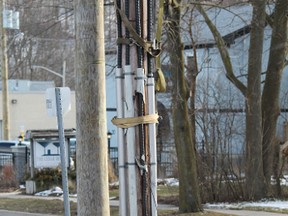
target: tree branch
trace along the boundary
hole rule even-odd
[[[247,87],[236,77],[233,71],[233,67],[231,61],[225,42],[217,29],[210,19],[205,11],[202,7],[201,5],[196,5],[197,10],[198,10],[203,17],[204,17],[205,21],[214,37],[215,40],[221,56],[222,60],[226,70],[226,76],[241,92],[244,96],[246,95],[246,91]]]

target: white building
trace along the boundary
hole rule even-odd
[[[57,118],[52,118],[47,115],[46,105],[45,90],[48,88],[54,87],[54,82],[28,81],[30,80],[9,80],[8,86],[9,90],[8,97],[9,109],[10,125],[9,123],[10,131],[10,140],[17,140],[19,135],[24,133],[25,135],[26,130],[47,129],[57,129]],[[71,109],[63,119],[63,123],[65,128],[76,128],[75,96],[75,92],[71,92]],[[2,103],[2,91],[0,97],[0,139],[3,139],[3,116],[2,112],[3,108]]]
[[[18,136],[22,133],[24,133],[29,130],[57,129],[58,125],[57,121],[57,117],[49,117],[46,108],[46,100],[45,93],[47,88],[54,87],[54,82],[47,82],[23,80],[9,80],[9,94],[8,98],[10,121],[10,140],[18,140]],[[116,128],[111,122],[111,120],[116,114],[115,106],[113,106],[113,94],[115,95],[113,81],[115,79],[108,79],[110,83],[107,84],[107,89],[109,89],[109,93],[107,93],[109,100],[107,98],[107,130],[113,133],[111,140],[111,146],[116,146],[116,134],[114,135]],[[71,90],[71,109],[63,118],[63,124],[64,128],[76,128],[76,115],[75,92]],[[0,140],[3,140],[3,125],[2,108],[3,110],[2,101],[2,91],[0,97]]]

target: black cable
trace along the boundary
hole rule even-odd
[[[117,61],[117,66],[118,68],[122,68],[122,44],[120,43],[118,44]],[[117,13],[117,24],[118,38],[122,38],[122,28],[121,17],[118,11]],[[116,5],[117,3],[117,8],[121,9],[121,0],[117,0]]]
[[[148,41],[152,41],[153,22],[153,7],[152,0],[147,0],[147,8],[148,10],[147,17],[148,15],[147,20],[147,39]],[[147,63],[148,77],[153,77],[153,68],[152,61],[152,57],[148,52],[147,57]]]
[[[147,201],[146,197],[147,191],[147,176],[145,170],[141,170],[142,174],[141,178],[142,208],[143,216],[147,216]],[[143,125],[139,125],[139,132],[140,162],[140,163],[143,167],[145,164],[144,157],[145,159],[145,136],[144,125],[142,124]],[[141,10],[143,8],[140,0],[136,0],[135,2],[136,24],[135,29],[136,27],[136,32],[140,37],[144,37],[142,35],[142,30],[141,19],[142,15]],[[137,93],[137,99],[138,115],[143,117],[144,113],[144,108],[143,97],[142,93]],[[143,68],[143,48],[139,46],[137,46],[137,67],[139,68]],[[145,82],[143,81],[141,80],[141,82]]]
[[[153,22],[153,16],[154,18],[153,11],[153,4],[152,6],[153,0],[147,0],[147,35],[147,39],[148,41],[152,41]],[[152,57],[148,52],[147,54],[147,73],[148,78],[151,77],[153,77],[153,70]],[[154,103],[154,101],[149,101],[149,103]],[[152,199],[151,195],[150,194],[150,199]],[[147,186],[147,181],[146,183],[146,188]],[[151,211],[151,207],[150,205],[150,209]],[[148,147],[151,148],[151,146]],[[147,191],[147,188],[146,189]]]
[[[142,15],[141,10],[142,6],[140,2],[140,0],[138,0],[135,2],[136,14],[136,32],[141,38],[142,36],[141,19]],[[138,68],[142,68],[143,66],[143,48],[141,46],[137,46],[137,62]]]
[[[126,46],[126,50],[125,61],[126,65],[130,65],[130,46],[128,43]],[[129,6],[129,0],[125,0],[125,14],[129,21],[130,14],[129,16],[130,13]],[[128,29],[126,27],[125,31],[125,35],[126,39],[129,39],[130,38],[130,34]]]

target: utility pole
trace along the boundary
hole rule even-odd
[[[4,12],[5,0],[2,0],[2,3],[0,3],[0,25],[1,45],[0,53],[1,59],[1,72],[2,78],[1,76],[2,82],[2,119],[3,135],[3,139],[5,140],[9,140],[10,138],[10,116],[9,112],[8,93],[8,64],[6,48],[7,39],[6,36],[6,31],[4,27],[3,28]]]
[[[77,205],[77,211],[79,216],[91,215],[100,216],[110,216],[109,205],[108,170],[107,137],[106,102],[105,70],[104,29],[104,0],[75,0],[74,7],[76,35],[76,60],[75,64],[76,76],[76,114],[77,132],[76,136],[77,140],[77,194],[78,200]]]
[[[117,99],[117,117],[111,121],[118,127],[119,161],[119,176],[120,204],[119,211],[121,216],[157,216],[157,174],[156,141],[156,124],[159,120],[155,110],[155,95],[154,72],[153,63],[156,53],[160,54],[156,48],[153,38],[153,9],[152,0],[136,1],[124,0],[126,1],[117,0],[116,8],[117,14],[118,48],[116,77]]]

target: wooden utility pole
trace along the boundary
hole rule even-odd
[[[74,11],[75,17],[76,39],[76,52],[75,61],[76,77],[76,113],[77,131],[76,135],[77,141],[77,186],[78,206],[77,210],[79,216],[93,215],[94,216],[110,216],[109,205],[108,171],[107,142],[106,98],[105,85],[105,77],[104,24],[104,4],[103,0],[96,1],[94,0],[75,0],[75,6]]]
[[[117,118],[112,121],[117,126],[122,128],[118,130],[119,158],[120,206],[120,216],[157,216],[157,174],[156,143],[156,124],[158,116],[155,112],[155,93],[153,60],[152,51],[155,51],[152,45],[153,21],[153,8],[152,1],[139,1],[141,0],[131,1],[127,0],[123,1],[117,0],[117,10],[118,52],[116,76],[117,88]],[[135,121],[136,125],[130,124]],[[126,126],[121,125],[124,121]]]
[[[6,49],[7,38],[6,37],[6,31],[4,27],[3,28],[4,13],[4,9],[5,1],[3,0],[0,4],[0,25],[1,45],[0,53],[1,59],[1,64],[2,94],[2,119],[3,135],[3,139],[5,140],[9,140],[10,138],[10,116],[9,112],[8,93],[8,63]]]

